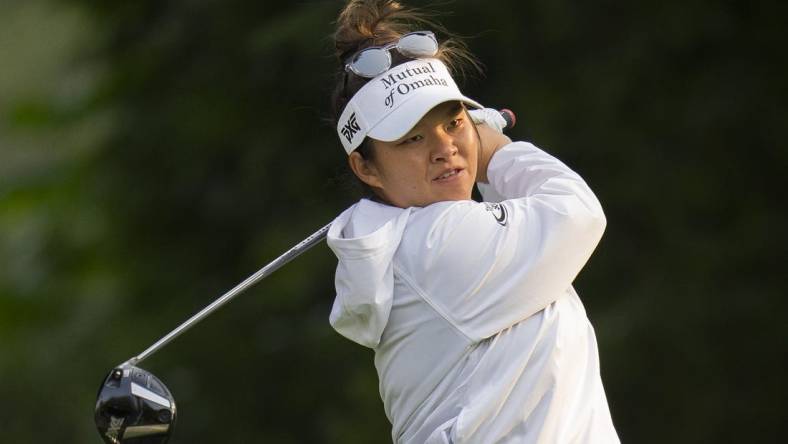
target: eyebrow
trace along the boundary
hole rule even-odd
[[[454,105],[447,109],[446,115],[449,116],[455,115],[460,113],[464,107],[462,102],[456,101],[452,104]]]

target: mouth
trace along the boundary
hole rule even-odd
[[[438,183],[448,182],[458,178],[460,174],[465,170],[461,168],[454,168],[445,171],[437,177],[433,179],[433,182],[440,182]]]

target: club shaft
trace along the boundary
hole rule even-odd
[[[296,257],[308,250],[326,237],[330,224],[320,229],[265,266],[194,315],[141,353],[122,364],[137,365],[177,337],[241,293]]]

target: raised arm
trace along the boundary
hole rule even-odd
[[[484,339],[536,313],[566,293],[576,276],[585,264],[601,238],[606,222],[599,202],[582,178],[557,159],[529,143],[518,142],[505,145],[494,153],[489,161],[488,177],[491,188],[506,199],[499,204],[481,203],[466,201],[435,204],[414,214],[414,233],[408,237],[406,248],[415,253],[402,255],[401,273],[406,281],[420,292],[430,304],[472,340]]]

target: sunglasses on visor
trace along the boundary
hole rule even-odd
[[[404,56],[412,58],[425,58],[435,56],[438,51],[438,43],[434,34],[429,31],[417,31],[403,35],[395,42],[382,46],[368,47],[358,52],[349,59],[345,66],[345,72],[351,72],[360,77],[373,78],[385,72],[390,68],[392,63],[391,50],[395,49]]]

